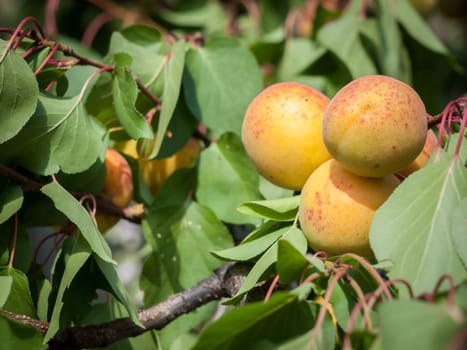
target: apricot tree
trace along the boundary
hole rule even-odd
[[[458,38],[435,32],[407,0],[302,1],[242,0],[210,1],[48,1],[28,3],[8,2],[0,3],[0,348],[11,349],[75,349],[105,347],[111,349],[417,349],[464,349],[467,337],[467,170],[465,66],[466,49]],[[332,98],[363,76],[387,76],[420,96],[416,109],[403,109],[406,119],[384,119],[399,132],[382,132],[371,139],[371,147],[414,142],[408,157],[383,177],[369,179],[346,171],[321,139],[321,121]],[[247,114],[260,111],[261,123],[276,117],[276,111],[305,120],[289,129],[286,123],[269,134],[268,146],[257,144],[242,135],[254,131]],[[271,159],[266,168],[285,165],[311,174],[300,175],[299,184],[272,183],[258,165]],[[322,222],[313,228],[315,212],[326,210],[329,227],[336,226],[350,242],[334,249],[315,234],[325,232]],[[464,28],[466,21],[460,4],[452,19],[446,10],[424,6],[423,14],[449,25],[432,28]],[[278,86],[300,87],[305,93],[279,93],[269,102],[278,102],[272,110],[264,107],[259,96]],[[319,203],[315,194],[329,186],[329,198],[354,198],[356,207]],[[129,252],[137,267],[136,278],[127,279],[123,254]],[[97,221],[104,215],[119,222],[107,232]],[[306,167],[296,146],[307,153],[320,152]],[[422,133],[405,133],[405,121],[421,125]],[[357,132],[364,142],[370,138],[349,122],[336,125]],[[114,237],[129,237],[138,241],[134,250]],[[305,176],[316,188],[308,199]],[[375,101],[375,107],[391,105],[391,98]],[[118,166],[105,157],[110,148]],[[351,236],[354,227],[364,234]]]

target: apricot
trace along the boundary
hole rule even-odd
[[[425,166],[428,162],[432,154],[438,143],[438,139],[435,133],[430,129],[427,134],[426,140],[422,151],[412,163],[407,167],[397,173],[405,177],[406,177]]]
[[[422,150],[425,142],[427,131],[427,120],[425,107],[423,102],[415,90],[408,85],[396,79],[380,75],[369,75],[354,80],[339,90],[329,103],[324,113],[323,122],[323,139],[329,153],[349,170],[358,175],[369,177],[380,177],[395,173],[408,166],[418,155]]]
[[[385,201],[400,183],[396,176],[390,175],[379,178],[367,178],[356,175],[349,171],[336,160],[332,159],[325,162],[312,173],[302,189],[299,210],[299,220],[301,228],[307,238],[309,246],[315,251],[322,250],[331,256],[352,252],[368,258],[373,256],[369,241],[369,232],[374,213]]]
[[[112,148],[108,148],[106,152],[105,159],[106,175],[104,184],[101,195],[111,201],[115,205],[122,208],[128,207],[133,197],[133,186],[132,173],[129,165],[127,161],[119,152]],[[98,212],[96,215],[96,222],[100,232],[104,233],[118,222],[119,218],[118,217]]]
[[[144,181],[152,194],[156,195],[159,189],[172,174],[177,170],[181,168],[187,168],[192,167],[199,156],[201,151],[201,147],[199,141],[194,138],[190,138],[185,145],[172,156],[160,159],[148,160],[144,158],[139,158],[136,140],[129,140],[117,146],[121,152],[138,160],[140,169],[142,173]]]
[[[308,177],[319,165],[330,158],[322,139],[321,129],[324,110],[329,102],[329,98],[313,88],[295,82],[283,82],[269,86],[254,98],[247,108],[242,127],[242,140],[247,153],[261,175],[276,185],[289,189],[300,190]]]

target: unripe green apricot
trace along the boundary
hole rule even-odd
[[[318,91],[305,85],[293,82],[283,82],[269,86],[256,96],[247,108],[242,127],[242,140],[247,153],[261,175],[273,183],[284,188],[300,190],[308,177],[319,165],[330,158],[322,139],[322,117],[329,98]]]
[[[323,140],[330,154],[339,161],[349,170],[360,176],[373,177],[380,177],[395,173],[407,167],[418,155],[422,150],[426,139],[427,129],[427,115],[424,104],[420,97],[415,90],[403,82],[393,78],[381,75],[369,75],[354,80],[342,88],[331,100],[324,113],[323,122]]]
[[[299,210],[299,220],[301,228],[307,238],[310,247],[316,251],[323,250],[330,256],[339,255],[345,253],[354,253],[369,258],[373,256],[369,241],[369,232],[374,213],[387,199],[400,182],[396,176],[390,175],[379,178],[367,178],[358,176],[345,169],[338,161],[331,159],[324,163],[313,172],[302,189]]]

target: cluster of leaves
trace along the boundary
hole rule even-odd
[[[289,80],[304,82],[331,96],[347,82],[362,75],[380,73],[406,81],[417,89],[432,113],[439,112],[447,101],[431,71],[457,69],[454,59],[406,0],[351,1],[346,9],[318,6],[311,17],[299,17],[304,5],[297,1],[278,3],[274,1],[244,1],[244,7],[235,2],[198,1],[159,10],[153,26],[134,25],[112,32],[105,55],[86,50],[68,38],[47,38],[37,20],[28,17],[14,30],[3,30],[6,39],[0,41],[0,223],[0,308],[47,324],[44,334],[0,314],[0,332],[8,337],[11,346],[40,348],[67,327],[101,323],[127,316],[140,325],[135,306],[119,278],[109,245],[96,227],[86,205],[86,197],[99,195],[105,175],[103,160],[106,148],[132,138],[149,158],[164,158],[177,152],[192,135],[199,135],[206,143],[195,168],[176,171],[154,197],[147,188],[136,162],[129,158],[134,177],[134,200],[146,206],[141,225],[147,248],[139,283],[146,308],[196,284],[227,260],[247,265],[249,272],[238,293],[224,303],[227,313],[215,322],[212,317],[219,305],[211,303],[179,318],[160,331],[152,331],[114,346],[129,348],[278,348],[283,349],[312,347],[327,349],[349,346],[360,348],[416,348],[437,349],[460,341],[466,324],[467,262],[466,228],[467,198],[467,147],[463,129],[453,130],[449,140],[425,168],[407,178],[375,216],[370,238],[376,259],[370,263],[354,255],[334,257],[311,253],[295,220],[300,196],[276,187],[259,176],[244,151],[239,134],[245,108],[266,83]],[[49,237],[56,237],[54,262],[49,270],[37,257],[43,242],[35,244],[33,227],[61,227]],[[254,302],[251,293],[260,285],[271,285],[261,302]],[[236,246],[231,234],[243,229],[250,233]],[[305,23],[313,23],[313,28],[303,29]],[[410,286],[398,288],[397,280]],[[416,331],[404,332],[417,323]],[[446,109],[451,115],[457,105]]]

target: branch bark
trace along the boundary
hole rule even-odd
[[[104,347],[124,338],[134,337],[151,330],[160,330],[178,317],[212,301],[219,300],[225,297],[231,297],[237,293],[246,277],[250,267],[235,263],[226,263],[214,272],[214,274],[201,281],[193,287],[173,295],[161,303],[139,312],[138,317],[144,328],[139,327],[129,318],[118,319],[104,324],[79,327],[69,327],[49,341],[49,349],[54,350],[76,350],[84,348]],[[4,315],[21,322],[17,317],[13,318],[9,313]],[[42,322],[40,331],[45,332],[46,328]]]

